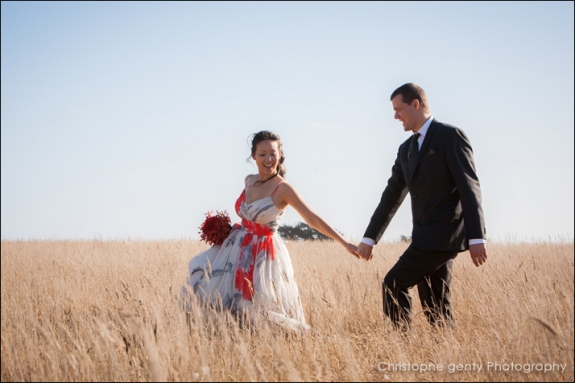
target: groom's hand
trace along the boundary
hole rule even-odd
[[[373,246],[368,245],[365,243],[361,242],[358,246],[357,251],[358,255],[362,258],[367,261],[371,260],[373,256]]]
[[[484,243],[479,243],[481,244],[477,244],[471,245],[469,246],[469,250],[472,260],[476,267],[478,267],[485,263],[487,260],[487,253],[486,248]]]

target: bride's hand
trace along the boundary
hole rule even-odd
[[[348,242],[345,245],[346,250],[357,258],[359,258],[359,256],[357,252],[357,247],[355,244]]]

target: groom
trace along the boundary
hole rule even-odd
[[[485,226],[481,202],[480,184],[476,174],[471,145],[464,132],[459,128],[439,122],[431,115],[426,94],[417,84],[407,83],[395,90],[390,97],[396,119],[402,122],[405,131],[414,133],[401,144],[386,188],[366,230],[357,252],[365,261],[373,257],[373,248],[382,236],[409,191],[411,199],[412,219],[413,224],[411,244],[383,279],[383,311],[398,329],[407,329],[410,323],[411,299],[408,290],[416,284],[426,318],[433,325],[454,325],[450,299],[450,287],[453,261],[459,252],[469,250],[474,265],[479,266],[488,260],[485,245]]]

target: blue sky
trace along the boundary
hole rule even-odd
[[[385,187],[399,145],[409,136],[394,118],[389,96],[401,84],[414,81],[426,90],[434,117],[464,129],[472,143],[481,188],[489,241],[573,241],[574,224],[574,2],[18,2],[1,2],[1,239],[146,239],[199,238],[198,229],[207,211],[226,210],[237,221],[233,207],[246,175],[257,172],[249,158],[249,135],[260,130],[273,130],[283,138],[288,178],[312,209],[352,240],[360,239]],[[382,239],[391,242],[411,233],[410,206],[407,198]],[[289,207],[282,223],[293,225],[302,219]]]

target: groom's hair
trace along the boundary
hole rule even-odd
[[[428,100],[425,91],[419,86],[413,83],[406,83],[395,90],[391,95],[390,100],[391,100],[398,95],[402,95],[402,101],[407,104],[411,104],[416,98],[419,101],[423,111],[426,112],[430,111]]]
[[[277,174],[283,177],[286,172],[286,168],[284,164],[285,158],[283,151],[282,144],[280,136],[270,131],[260,131],[260,132],[253,134],[251,145],[251,155],[248,160],[254,156],[257,148],[258,144],[263,141],[268,140],[274,141],[278,143],[278,149],[280,153],[280,157],[278,163]]]

